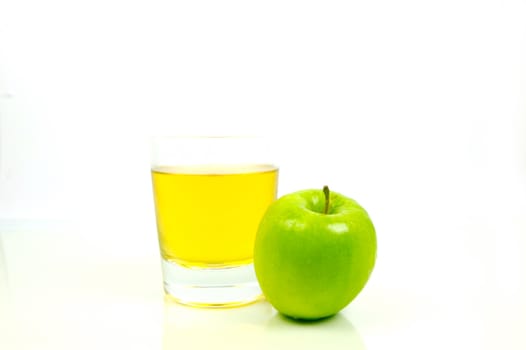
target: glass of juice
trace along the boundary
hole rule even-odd
[[[251,303],[262,297],[253,268],[253,247],[259,222],[267,208],[277,197],[278,167],[273,161],[271,153],[272,146],[268,140],[256,137],[176,136],[172,137],[155,137],[153,141],[151,170],[158,236],[161,256],[165,292],[179,302],[188,305],[206,307],[228,307]]]

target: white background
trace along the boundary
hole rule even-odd
[[[393,1],[120,1],[116,0],[60,1],[0,0],[0,223],[66,220],[91,228],[92,235],[105,234],[110,226],[117,238],[134,232],[128,248],[137,250],[155,239],[149,172],[148,137],[157,134],[260,134],[275,137],[280,168],[280,194],[325,184],[358,200],[370,213],[378,230],[379,256],[370,294],[382,300],[385,287],[404,292],[418,287],[428,297],[465,304],[483,319],[500,319],[507,330],[518,330],[518,304],[524,309],[525,275],[526,127],[526,2],[517,0]]]

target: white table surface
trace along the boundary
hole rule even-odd
[[[444,238],[421,240],[399,233],[396,239],[379,233],[379,252],[377,265],[368,285],[350,305],[336,316],[319,322],[297,323],[281,316],[265,301],[235,309],[198,309],[181,306],[165,299],[161,286],[160,265],[154,231],[146,233],[140,227],[135,231],[119,232],[118,228],[110,226],[96,230],[78,225],[19,221],[3,222],[0,231],[0,349],[209,349],[213,348],[244,349],[369,349],[524,349],[525,340],[521,335],[524,304],[514,291],[524,289],[521,281],[500,292],[495,284],[498,279],[494,236],[485,233],[488,228],[470,220],[447,223],[453,234],[442,232],[443,224],[421,226],[419,221],[407,227],[428,232]],[[459,231],[480,235],[481,240],[472,243],[450,241],[456,231],[460,240],[467,240]],[[377,229],[382,226],[385,217],[377,220]],[[396,249],[388,249],[397,242]],[[409,237],[412,242],[402,242]]]

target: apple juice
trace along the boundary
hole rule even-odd
[[[276,199],[278,170],[274,165],[226,166],[165,166],[152,168],[152,176],[157,225],[161,254],[164,259],[188,266],[217,266],[240,265],[252,262],[255,237],[260,220],[268,206]]]

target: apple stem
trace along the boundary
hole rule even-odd
[[[325,185],[323,188],[323,190],[325,197],[325,203],[324,214],[327,214],[329,209],[330,201],[330,191],[328,187],[328,186]]]

